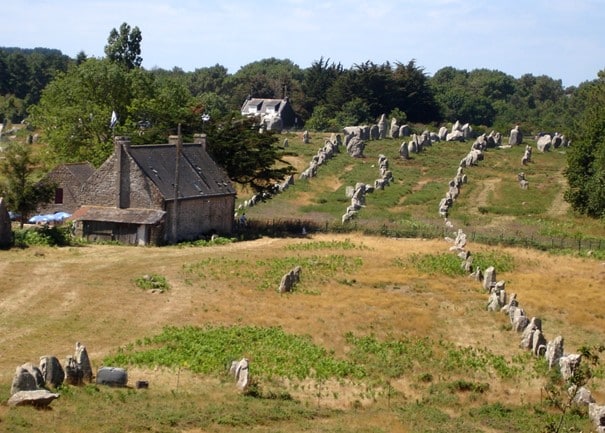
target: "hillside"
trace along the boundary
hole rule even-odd
[[[62,362],[78,340],[87,346],[95,369],[122,347],[124,353],[145,349],[139,343],[164,332],[166,326],[224,327],[238,329],[280,329],[289,336],[308,337],[310,344],[326,350],[324,357],[348,363],[365,374],[322,377],[319,362],[308,378],[287,377],[265,373],[282,367],[290,371],[308,360],[294,345],[268,360],[273,348],[258,346],[261,330],[236,353],[225,345],[225,356],[248,356],[261,393],[256,398],[238,394],[231,379],[219,369],[207,374],[196,373],[192,360],[203,358],[202,351],[169,367],[129,364],[129,385],[138,380],[149,380],[149,390],[96,387],[67,388],[46,412],[0,405],[0,428],[13,432],[59,431],[66,432],[96,431],[213,432],[257,431],[372,432],[466,431],[481,432],[541,431],[555,411],[545,405],[543,388],[546,380],[545,367],[519,346],[520,336],[511,330],[507,316],[485,310],[488,295],[476,280],[449,271],[448,265],[458,261],[444,237],[420,239],[362,234],[359,230],[340,234],[311,231],[306,236],[268,237],[222,245],[147,248],[95,245],[61,248],[31,247],[0,252],[2,334],[0,340],[0,394],[6,402],[15,368],[25,362],[36,362],[41,355],[55,354]],[[365,159],[352,159],[342,153],[320,168],[318,178],[300,182],[266,202],[246,210],[251,224],[262,219],[302,219],[338,227],[347,202],[345,187],[359,181],[370,183],[377,177],[377,155],[387,154],[396,182],[367,196],[367,205],[354,222],[358,228],[388,226],[394,229],[436,227],[450,237],[437,213],[437,205],[469,144],[441,143],[406,161],[398,160],[396,140],[368,144]],[[599,298],[605,267],[597,255],[555,254],[528,248],[488,245],[470,238],[467,247],[478,258],[495,265],[508,293],[515,294],[528,315],[542,318],[546,339],[564,335],[566,352],[602,343],[605,326],[605,307]],[[490,150],[482,162],[466,171],[469,178],[451,212],[451,223],[469,233],[569,236],[580,231],[593,238],[603,238],[602,226],[573,217],[560,200],[563,153],[535,155],[535,164],[524,168],[530,182],[529,190],[521,190],[516,183],[519,149]],[[290,136],[289,159],[297,168],[304,168],[323,140],[318,137],[307,147]],[[296,263],[302,266],[302,280],[293,293],[282,295],[275,292],[282,275]],[[162,294],[137,288],[135,279],[152,274],[164,276],[171,287]],[[568,416],[573,428],[589,431],[589,420],[574,413]],[[601,375],[594,379],[593,395],[598,402],[605,402]],[[199,348],[215,344],[205,333]],[[289,352],[298,354],[294,361],[285,355]]]

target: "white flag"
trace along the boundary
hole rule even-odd
[[[118,120],[117,115],[115,111],[112,111],[110,123],[110,127],[113,128],[114,128],[117,123]]]

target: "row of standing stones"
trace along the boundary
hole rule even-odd
[[[519,303],[516,292],[508,297],[504,280],[497,280],[495,267],[489,266],[483,271],[478,267],[473,268],[473,256],[467,248],[467,237],[461,228],[453,232],[454,237],[445,238],[451,245],[449,250],[455,252],[462,261],[461,266],[469,275],[480,283],[489,296],[486,306],[487,311],[498,311],[508,315],[512,330],[521,334],[519,347],[531,351],[534,356],[542,356],[546,358],[549,368],[558,368],[563,379],[569,381],[580,366],[582,355],[575,353],[565,354],[563,336],[558,336],[548,342],[542,330],[542,320],[537,317],[529,317]],[[469,181],[463,169],[474,166],[484,159],[485,152],[488,148],[501,146],[502,136],[498,133],[493,132],[488,135],[483,134],[474,141],[468,153],[458,164],[456,175],[449,181],[447,192],[439,204],[438,211],[448,230],[454,227],[448,217],[450,209],[459,195],[462,187]],[[388,186],[393,180],[386,156],[381,154],[378,158],[379,177],[372,186],[359,181],[354,187],[347,187],[347,196],[352,200],[342,219],[343,223],[355,218],[365,203],[365,195]],[[404,159],[409,159],[409,152],[420,153],[422,148],[442,139],[464,141],[472,130],[466,125],[461,127],[457,121],[449,134],[442,130],[436,135],[426,132],[418,136],[413,134],[409,143],[402,143],[399,154]],[[605,433],[605,406],[597,405],[590,391],[584,386],[579,387],[572,385],[567,392],[575,404],[589,405],[589,416],[599,433]],[[353,127],[345,130],[345,145],[350,156],[363,157],[365,133],[372,139],[380,139],[381,128]],[[309,166],[301,175],[301,180],[316,176],[318,167],[338,153],[342,142],[340,135],[332,134],[312,160]],[[556,132],[552,137],[548,134],[536,137],[537,147],[540,152],[572,144]],[[278,289],[279,293],[291,292],[300,279],[301,267],[297,266],[283,276]],[[238,388],[242,389],[240,383],[248,383],[247,369],[248,362],[245,358],[238,362],[234,360],[231,369],[237,380]],[[521,132],[517,126],[510,131],[509,145],[521,145],[523,140]],[[522,166],[532,162],[532,146],[526,145],[521,162]],[[517,176],[520,187],[526,190],[529,183],[521,171]],[[240,381],[238,371],[242,362],[245,366],[244,382]],[[392,122],[390,136],[398,130]],[[407,128],[401,127],[401,135],[405,135]]]
[[[22,406],[29,405],[39,408],[47,407],[53,401],[61,395],[50,390],[56,390],[62,386],[67,385],[80,386],[94,381],[98,384],[113,386],[127,386],[128,376],[126,370],[118,367],[101,367],[97,370],[97,374],[93,377],[93,371],[86,347],[77,341],[74,354],[66,357],[65,367],[63,367],[57,357],[53,355],[41,356],[38,365],[28,362],[17,367],[11,384],[10,397],[8,401],[8,406]],[[137,386],[142,385],[137,382]]]
[[[394,117],[388,127],[386,117],[383,113],[378,123],[372,125],[350,126],[343,128],[343,136],[334,132],[312,158],[308,166],[299,175],[299,179],[309,179],[317,176],[319,167],[341,152],[340,147],[345,147],[349,156],[363,159],[366,141],[390,138],[410,137],[410,141],[403,141],[399,148],[399,156],[405,160],[410,159],[410,154],[421,153],[424,148],[438,142],[447,141],[464,142],[472,138],[474,134],[472,126],[456,121],[449,130],[443,125],[437,132],[426,130],[419,134],[414,134],[408,124],[399,125]],[[361,182],[347,188],[347,197],[352,200],[341,219],[344,223],[356,218],[365,204],[365,195],[388,186],[394,179],[383,154],[379,156],[380,176],[372,185]],[[503,147],[502,134],[492,130],[489,134],[481,134],[474,140],[469,153],[460,163],[461,167],[474,165],[483,157],[482,151],[490,148]],[[254,195],[239,206],[235,215],[236,219],[241,218],[246,208],[254,206],[276,194],[283,192],[294,183],[294,176],[290,175],[282,182],[273,185],[265,191]],[[537,149],[541,152],[547,152],[553,149],[570,146],[572,141],[556,131],[554,134],[540,133],[535,137]],[[509,133],[508,146],[517,146],[523,144],[523,133],[517,124]],[[531,162],[532,147],[527,145],[521,161],[523,166]],[[518,176],[520,188],[527,189],[529,183],[522,171]],[[311,137],[308,131],[304,131],[302,137],[303,143],[310,143]],[[288,147],[288,138],[283,141],[283,147]]]
[[[541,319],[535,316],[530,318],[520,305],[516,292],[509,297],[506,291],[504,280],[497,280],[495,266],[489,266],[483,271],[478,267],[473,268],[473,256],[467,248],[467,236],[460,228],[453,233],[455,237],[446,237],[445,240],[452,244],[448,249],[457,254],[462,261],[460,266],[480,283],[489,296],[486,306],[486,311],[499,312],[508,315],[513,331],[521,334],[519,347],[531,351],[534,356],[546,358],[549,369],[558,368],[562,378],[570,384],[567,392],[574,404],[588,406],[590,419],[598,433],[605,433],[605,406],[597,404],[588,388],[572,384],[571,380],[580,366],[582,355],[577,353],[564,353],[564,338],[560,335],[548,342],[543,332]],[[467,156],[460,161],[456,175],[448,185],[449,189],[439,204],[438,211],[443,218],[447,228],[452,229],[453,225],[448,218],[448,212],[458,196],[461,186],[469,181],[463,171],[464,167],[472,167],[484,158],[484,149],[475,142]],[[527,145],[521,163],[524,165],[531,161],[531,147]],[[521,188],[526,189],[528,183],[523,172],[517,176]],[[538,145],[539,150],[543,152],[548,150],[547,146]],[[550,143],[552,138],[548,137],[541,143]],[[511,139],[518,131],[517,127],[511,133]],[[555,134],[555,139],[560,140],[561,136]]]

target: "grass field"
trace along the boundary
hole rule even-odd
[[[63,362],[78,340],[86,345],[95,369],[105,364],[128,368],[130,388],[116,389],[93,385],[63,388],[49,411],[0,405],[0,430],[8,432],[291,432],[489,432],[542,431],[560,414],[545,401],[546,365],[519,347],[520,336],[512,331],[506,315],[485,311],[488,296],[478,282],[456,271],[458,260],[443,237],[419,239],[363,234],[360,230],[347,233],[310,232],[306,236],[272,237],[200,247],[179,246],[139,248],[105,245],[86,245],[60,248],[38,247],[0,251],[0,321],[0,397],[6,402],[15,368],[26,362],[37,363],[40,356],[55,355]],[[353,160],[342,153],[319,169],[318,178],[299,182],[281,195],[246,211],[250,220],[308,218],[337,227],[347,205],[344,189],[358,181],[370,183],[378,177],[377,154],[387,154],[396,183],[369,196],[356,226],[443,225],[436,207],[469,144],[441,143],[406,161],[398,160],[395,140],[367,144],[366,159]],[[481,243],[470,240],[468,246],[479,262],[496,266],[498,279],[506,282],[507,293],[515,293],[527,315],[541,317],[547,340],[563,335],[567,354],[604,342],[605,306],[602,301],[605,264],[600,255],[574,251],[556,252]],[[563,153],[534,154],[535,163],[525,168],[531,187],[525,192],[515,184],[521,155],[519,149],[489,150],[484,161],[466,171],[469,178],[452,210],[451,221],[466,232],[604,237],[602,223],[575,217],[561,201]],[[248,356],[255,391],[245,395],[236,391],[233,379],[225,372],[228,362]],[[304,168],[324,140],[314,137],[312,145],[304,146],[291,136],[288,157],[297,168]],[[280,295],[276,290],[282,275],[296,265],[302,266],[302,278],[294,293]],[[563,431],[589,431],[593,428],[582,410],[567,412]],[[157,294],[136,284],[147,274],[165,278],[167,290]],[[601,368],[590,384],[596,402],[605,402]],[[148,380],[150,389],[134,389],[136,380]]]

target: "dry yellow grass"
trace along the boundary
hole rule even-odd
[[[487,296],[477,281],[464,277],[430,276],[418,273],[414,268],[397,266],[393,260],[415,254],[439,254],[447,251],[449,244],[443,240],[418,240],[346,235],[319,234],[303,239],[282,239],[264,238],[254,241],[201,248],[186,247],[142,248],[107,246],[14,249],[0,252],[0,318],[3,331],[0,335],[0,381],[10,383],[16,366],[28,361],[35,362],[43,355],[57,355],[62,362],[72,352],[76,341],[86,344],[94,366],[120,346],[157,333],[166,325],[200,325],[207,324],[280,326],[288,333],[312,335],[316,343],[342,354],[347,350],[344,334],[350,332],[396,337],[426,336],[452,341],[461,345],[485,348],[508,357],[520,353],[518,335],[506,330],[507,318],[503,315],[484,311]],[[605,264],[594,260],[557,256],[525,249],[504,249],[516,258],[516,271],[497,276],[507,282],[507,293],[517,293],[519,302],[529,316],[541,316],[546,339],[564,336],[566,351],[573,352],[581,345],[602,342],[605,328],[605,304],[601,302],[605,270]],[[347,240],[361,248],[336,250],[331,253],[362,258],[364,265],[347,276],[347,283],[333,279],[320,287],[306,287],[312,293],[298,292],[283,296],[270,289],[262,291],[237,278],[237,269],[225,267],[219,276],[191,284],[182,267],[213,256],[231,264],[237,258],[246,263],[296,254],[330,254],[326,251],[285,250],[292,243]],[[513,389],[492,389],[492,398],[519,402],[536,397],[539,392],[535,383],[528,382]],[[172,288],[163,294],[152,294],[136,287],[132,280],[145,274],[160,274],[167,278]],[[152,374],[155,385],[174,387],[174,372],[168,374],[145,372],[146,377]],[[414,391],[403,378],[392,386],[412,398]],[[468,245],[471,251],[487,250],[494,247]],[[134,370],[131,376],[134,381],[141,372]],[[189,377],[183,383],[200,380]]]

